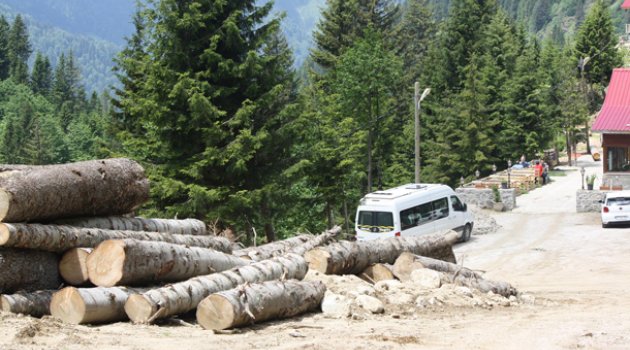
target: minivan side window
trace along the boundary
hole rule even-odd
[[[462,202],[461,202],[457,196],[451,196],[450,199],[451,197],[452,206],[454,211],[464,211],[464,207]]]
[[[443,218],[448,217],[449,213],[448,201],[446,197],[438,200],[426,203],[407,209],[400,212],[401,226],[401,230],[405,230],[428,223],[429,222]]]

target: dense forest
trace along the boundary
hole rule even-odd
[[[281,29],[283,17],[273,14],[273,3],[241,2],[154,0],[140,3],[133,18],[134,32],[114,62],[118,83],[111,96],[85,96],[72,52],[63,53],[53,66],[45,55],[39,54],[29,74],[26,62],[32,52],[23,22],[16,20],[0,32],[0,61],[8,64],[0,86],[1,133],[0,156],[4,162],[51,163],[113,155],[130,157],[144,163],[152,182],[152,199],[142,214],[199,218],[236,233],[272,240],[304,230],[315,232],[338,222],[350,229],[357,200],[367,192],[414,181],[413,82],[432,89],[422,106],[421,181],[457,185],[461,178],[471,179],[477,171],[488,174],[494,165],[505,169],[508,160],[537,156],[546,148],[570,149],[584,136],[587,117],[599,109],[612,69],[623,62],[609,1],[598,0],[589,6],[571,40],[559,40],[528,30],[529,21],[519,21],[519,12],[504,9],[509,1],[483,0],[452,0],[445,15],[436,15],[433,0],[327,0],[313,35],[313,47],[299,75],[294,69],[294,53]]]

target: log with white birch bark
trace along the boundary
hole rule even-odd
[[[113,159],[97,160],[57,165],[35,166],[8,166],[0,174],[0,221],[9,222],[37,221],[70,217],[110,215],[119,215],[131,212],[149,199],[149,183],[141,166],[132,160],[121,158]]]
[[[213,294],[204,299],[198,306],[196,314],[198,323],[205,329],[216,330],[222,330],[257,323],[268,320],[288,318],[319,309],[327,287],[320,281],[302,281],[290,280],[288,281],[271,281],[260,283],[242,285],[234,289]]]
[[[392,271],[393,266],[389,264],[384,264],[378,263],[370,266],[363,271],[359,275],[360,278],[370,283],[374,284],[377,282],[385,280],[391,280],[396,279]]]
[[[0,293],[7,294],[14,293],[18,291],[29,292],[40,290],[57,289],[62,283],[58,270],[59,256],[53,253],[31,250],[0,248]]]
[[[133,218],[109,216],[109,217],[76,218],[72,219],[55,220],[55,224],[75,226],[75,227],[94,228],[109,230],[137,231],[154,232],[162,232],[174,234],[191,235],[209,235],[205,222],[195,219],[171,219],[141,218],[137,217]]]
[[[72,248],[64,253],[59,263],[59,272],[64,281],[70,285],[75,286],[81,286],[87,284],[89,280],[87,265],[87,258],[94,248]]]
[[[453,244],[457,242],[458,236],[453,230],[445,233],[415,237],[396,237],[366,241],[351,242],[343,241],[323,247],[319,247],[307,252],[305,256],[310,268],[325,274],[359,274],[372,264],[381,263],[393,264],[400,254],[407,251],[417,254],[454,262],[455,258],[452,249]]]
[[[425,268],[441,272],[441,278],[443,283],[451,283],[476,289],[484,293],[491,292],[507,297],[518,294],[518,290],[506,282],[489,280],[484,278],[481,274],[468,268],[455,264],[409,253],[403,253],[396,261],[393,268],[394,275],[402,281],[409,281],[411,273],[415,270]]]
[[[38,291],[30,293],[19,293],[8,295],[8,294],[0,296],[0,310],[12,313],[28,315],[35,317],[40,317],[50,314],[50,302],[53,294],[57,290],[47,290],[43,291]]]
[[[249,265],[251,261],[232,255],[205,248],[191,247],[162,242],[141,241],[130,239],[124,240],[110,240],[100,243],[87,258],[88,277],[94,285],[102,287],[112,287],[118,285],[154,285],[158,282],[179,282],[197,276],[223,271],[240,266]]]
[[[234,288],[245,283],[253,283],[279,279],[303,279],[308,269],[308,265],[302,256],[294,254],[289,254],[280,257],[276,257],[226,271],[209,275],[195,277],[186,281],[151,290],[141,294],[131,296],[125,305],[125,310],[130,319],[136,323],[151,323],[155,320],[187,312],[195,309],[200,302],[210,294]]]
[[[50,304],[51,315],[67,323],[78,324],[100,324],[127,320],[127,316],[124,310],[124,305],[130,295],[144,292],[147,289],[136,289],[121,287],[104,288],[100,287],[94,288],[83,288],[67,287],[53,294]]]
[[[115,239],[133,239],[149,241],[158,241],[183,245],[210,248],[227,253],[231,253],[231,243],[226,238],[214,236],[202,236],[180,235],[158,232],[130,231],[124,231],[82,228],[64,225],[14,224],[0,223],[0,246],[7,247],[34,249],[61,253],[73,248],[84,247],[92,248],[106,240]]]

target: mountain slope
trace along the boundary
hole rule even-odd
[[[22,16],[26,23],[29,31],[29,38],[34,52],[30,61],[34,60],[35,54],[38,51],[48,56],[54,68],[61,53],[73,52],[81,69],[84,86],[88,92],[95,91],[100,92],[117,82],[112,72],[113,63],[112,59],[122,47],[109,41],[90,36],[70,33],[57,27],[42,24],[29,15],[22,12]],[[0,14],[4,15],[11,23],[18,12],[4,4],[0,4]]]

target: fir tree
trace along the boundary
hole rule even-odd
[[[8,45],[9,49],[10,75],[17,83],[28,84],[28,60],[32,52],[31,45],[29,41],[26,25],[19,14],[13,22],[9,36]]]
[[[4,80],[9,78],[10,70],[9,40],[11,28],[3,14],[0,18],[0,80]]]
[[[613,68],[620,66],[622,63],[621,57],[617,47],[618,39],[612,21],[611,16],[606,4],[603,0],[597,0],[591,9],[578,31],[575,47],[575,60],[579,69],[583,69],[584,77],[589,84],[599,84],[607,87]]]
[[[147,20],[142,51],[133,48],[134,42],[128,42],[128,53],[122,59],[139,57],[139,71],[119,61],[118,67],[127,79],[117,102],[126,118],[136,119],[126,133],[136,138],[126,138],[125,147],[132,155],[148,163],[153,184],[152,197],[156,210],[169,215],[191,216],[211,220],[221,218],[221,224],[239,229],[261,223],[253,213],[260,207],[262,194],[256,161],[269,160],[267,167],[283,159],[270,157],[278,121],[276,112],[282,110],[284,101],[276,98],[290,92],[292,83],[279,80],[291,76],[285,73],[271,77],[271,72],[283,65],[279,56],[266,51],[270,38],[279,30],[278,17],[266,22],[272,7],[271,2],[259,7],[254,1],[231,2],[203,0],[189,2],[163,0],[148,7],[141,15]]]
[[[30,81],[30,86],[34,93],[39,94],[46,96],[50,93],[52,86],[52,70],[50,62],[47,56],[43,56],[39,51],[36,56],[35,62],[33,68]]]
[[[327,0],[327,5],[322,13],[321,18],[313,35],[315,46],[311,51],[312,60],[325,70],[334,67],[339,56],[343,54],[346,49],[351,46],[356,39],[361,37],[369,26],[387,36],[392,31],[400,9],[392,0]]]

